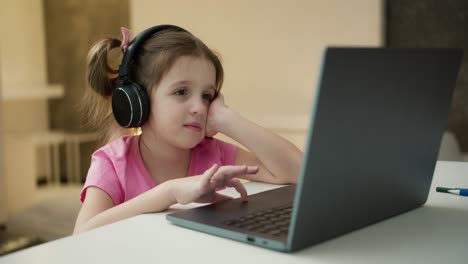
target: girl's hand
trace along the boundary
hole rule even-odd
[[[237,166],[223,166],[219,167],[216,163],[201,175],[182,178],[171,180],[171,186],[172,194],[176,202],[182,204],[187,204],[192,202],[203,203],[213,203],[221,200],[232,199],[232,197],[216,193],[216,189],[222,187],[234,187],[240,194],[243,201],[247,200],[247,193],[245,188],[239,180],[234,178],[234,177],[247,174],[255,174],[259,171],[257,166],[235,165]]]
[[[208,112],[207,119],[206,130],[205,135],[206,133],[206,137],[213,137],[219,132],[220,128],[220,123],[223,119],[221,116],[223,115],[224,111],[229,109],[228,108],[224,102],[224,96],[220,93],[219,93],[215,100],[211,102]]]

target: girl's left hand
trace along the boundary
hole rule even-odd
[[[212,101],[208,110],[207,120],[205,133],[206,137],[212,137],[216,135],[220,130],[221,122],[223,120],[222,116],[224,112],[229,109],[228,108],[224,102],[224,97],[220,92],[217,97],[214,101]]]

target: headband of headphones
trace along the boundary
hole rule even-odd
[[[119,68],[119,81],[124,83],[129,81],[128,74],[130,65],[138,51],[141,48],[142,44],[154,34],[161,31],[168,29],[172,29],[176,31],[182,31],[187,32],[186,30],[180,27],[173,25],[158,25],[160,26],[155,26],[147,29],[138,34],[130,43],[125,52],[123,56],[122,62]]]

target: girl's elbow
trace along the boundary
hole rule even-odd
[[[274,177],[273,184],[284,185],[296,184],[297,182],[298,177],[296,175],[292,174],[289,175],[291,176],[285,177],[272,176]]]
[[[72,235],[76,235],[82,233],[91,229],[93,228],[89,228],[86,223],[76,223]]]
[[[291,177],[289,184],[293,184],[296,185],[298,181],[298,175],[294,175],[296,176]]]
[[[299,171],[303,160],[303,155],[304,155],[302,151],[298,151],[296,155],[295,155],[296,157],[294,163],[295,161],[295,166],[298,171]]]
[[[82,233],[87,230],[82,223],[80,226],[80,224],[76,224],[73,231],[72,235],[76,235]]]
[[[293,184],[293,185],[297,184],[299,176],[298,174],[294,173],[292,174],[291,175],[291,176],[285,179],[284,180],[284,184]]]
[[[299,152],[294,161],[293,161],[294,163],[291,169],[291,173],[289,178],[288,179],[288,183],[291,184],[297,184],[300,174],[301,169],[301,165],[303,156],[303,152]]]
[[[76,226],[75,227],[73,231],[72,235],[76,235],[82,232],[82,229],[80,227]]]

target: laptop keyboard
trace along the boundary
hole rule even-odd
[[[237,219],[228,220],[223,223],[229,226],[244,229],[270,235],[277,236],[287,235],[289,228],[290,221],[292,209],[292,205],[285,206],[253,212],[245,216],[243,216]]]

